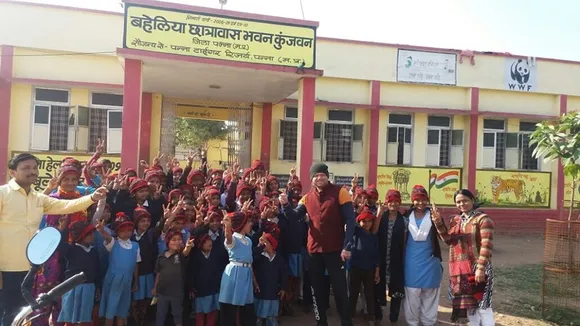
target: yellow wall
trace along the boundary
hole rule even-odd
[[[559,115],[559,97],[555,95],[550,95],[534,93],[530,93],[503,91],[497,91],[480,89],[479,106],[479,111],[485,111],[502,113],[502,112],[526,114],[549,115]]]
[[[117,56],[95,55],[62,55],[64,52],[43,50],[42,51],[19,48],[15,48],[14,67],[14,77],[21,78],[56,80],[86,82],[113,84],[123,84],[123,69]]]
[[[580,111],[580,96],[568,96],[567,103],[567,108],[568,112],[576,111]]]
[[[32,120],[32,103],[33,89],[31,85],[23,84],[13,84],[11,94],[10,124],[9,141],[9,151],[29,151],[30,143]]]
[[[351,80],[331,78],[320,78],[316,80],[316,98],[320,101],[327,101],[343,103],[370,104],[370,82],[363,80]]]
[[[428,86],[412,84],[381,83],[381,105],[386,106],[422,107],[448,109],[465,110],[470,110],[470,102],[469,89],[456,87],[434,86]]]

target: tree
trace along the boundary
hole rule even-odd
[[[559,159],[564,167],[564,174],[572,178],[572,193],[568,217],[568,221],[571,220],[575,199],[575,195],[576,189],[580,175],[580,114],[577,112],[572,112],[561,116],[556,122],[545,121],[536,125],[537,127],[530,137],[530,146],[535,146],[533,154],[536,158],[543,157],[545,162],[550,162]]]
[[[229,129],[224,121],[204,120],[177,117],[175,120],[175,145],[193,149],[202,148],[207,148],[207,145],[210,140],[226,140],[229,130]]]

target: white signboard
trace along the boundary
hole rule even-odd
[[[511,90],[525,92],[531,92],[536,91],[537,83],[537,67],[535,59],[513,58],[505,58],[504,69],[504,88],[507,90]]]
[[[456,54],[429,52],[398,49],[397,72],[397,82],[403,82],[429,84],[450,85],[456,85],[456,66],[457,58]]]

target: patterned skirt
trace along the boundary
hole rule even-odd
[[[492,263],[488,263],[485,267],[485,274],[487,278],[487,282],[486,283],[485,288],[482,299],[478,301],[477,306],[478,309],[486,309],[492,307],[492,303],[493,291],[494,279],[493,281],[494,275]],[[450,281],[448,291],[448,296],[449,300],[453,301],[459,299],[453,295],[451,283]],[[474,274],[478,264],[474,264],[473,268]]]

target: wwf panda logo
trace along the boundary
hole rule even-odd
[[[524,61],[523,59],[518,59],[518,60],[512,63],[510,70],[511,79],[516,82],[520,84],[524,84],[528,83],[530,77],[531,71],[529,64],[527,60]]]

